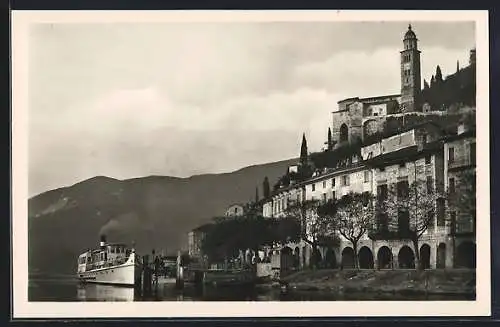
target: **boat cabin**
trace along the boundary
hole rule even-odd
[[[119,243],[109,244],[102,242],[100,248],[98,249],[89,250],[79,255],[78,262],[78,273],[83,272],[91,270],[96,269],[113,266],[120,265],[126,262],[131,252],[131,250],[124,244]]]

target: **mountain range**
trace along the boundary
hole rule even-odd
[[[230,173],[197,175],[187,178],[164,176],[152,176],[122,180],[101,176],[94,177],[71,186],[48,191],[28,199],[28,256],[30,273],[59,274],[74,274],[76,267],[76,259],[81,252],[98,244],[100,235],[105,234],[109,242],[118,242],[135,243],[138,253],[150,253],[154,248],[157,253],[173,254],[178,250],[187,250],[187,233],[192,229],[211,220],[215,216],[223,215],[226,208],[234,203],[245,203],[255,198],[255,187],[262,196],[262,181],[267,176],[272,186],[286,171],[288,166],[297,162],[297,158],[282,161],[246,167]]]

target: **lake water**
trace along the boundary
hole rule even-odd
[[[306,292],[296,292],[292,291],[284,293],[276,289],[266,289],[257,287],[235,288],[196,288],[188,285],[182,290],[178,290],[171,286],[158,287],[157,291],[147,296],[143,295],[131,288],[92,284],[82,285],[77,280],[57,278],[32,279],[29,283],[28,301],[52,301],[56,302],[75,301],[364,301],[375,300],[379,301],[386,300],[390,301],[419,300],[474,300],[463,295],[457,296],[450,295],[428,296],[414,295],[410,296],[406,295],[363,293],[338,294],[333,292],[320,292],[316,291]]]

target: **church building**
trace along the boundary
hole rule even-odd
[[[420,51],[418,48],[418,40],[410,24],[403,38],[403,49],[400,53],[401,89],[400,94],[396,94],[363,98],[355,97],[342,100],[338,102],[338,110],[333,112],[332,137],[337,146],[347,143],[354,143],[363,139],[368,135],[374,134],[381,129],[381,123],[384,117],[391,114],[405,113],[422,111],[422,107],[420,101],[421,83]]]

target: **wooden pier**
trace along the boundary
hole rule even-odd
[[[170,287],[179,289],[183,289],[187,285],[198,287],[208,286],[213,287],[233,287],[254,285],[259,280],[257,276],[256,269],[249,268],[243,269],[208,269],[204,267],[196,266],[182,266],[181,257],[179,252],[177,259],[175,276],[168,276],[162,275],[162,271],[158,269],[158,264],[156,259],[151,261],[148,255],[142,256],[142,269],[140,281],[137,286],[140,288],[140,292],[145,295],[152,294],[160,287]]]

